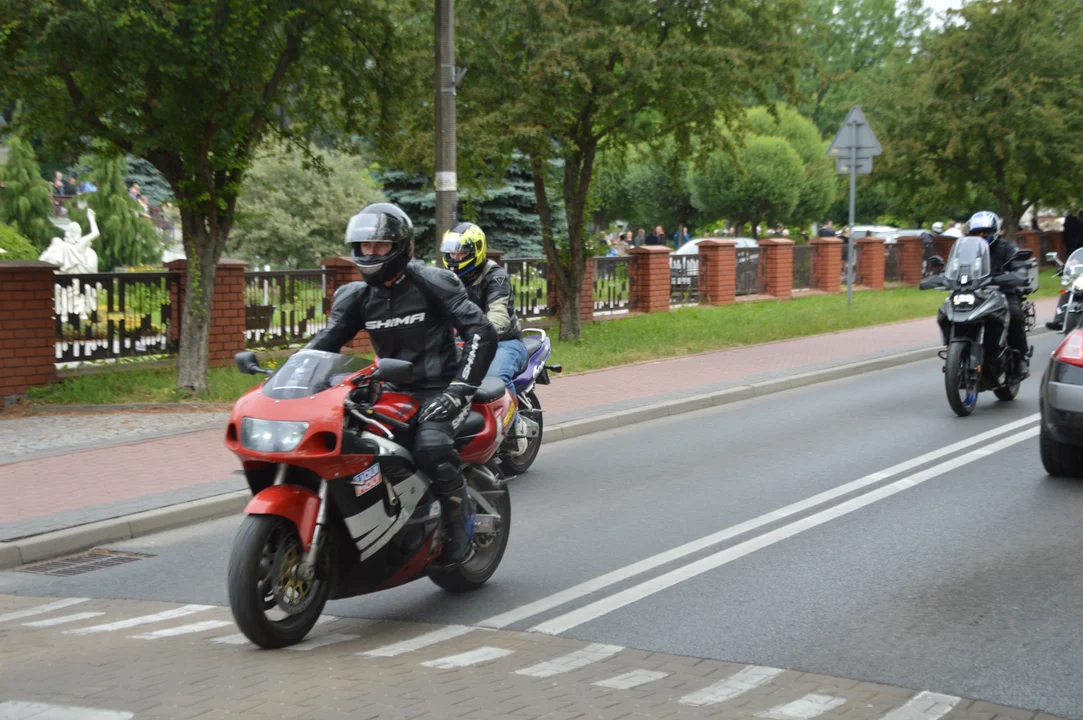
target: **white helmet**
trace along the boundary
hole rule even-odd
[[[973,235],[982,232],[988,232],[991,234],[986,238],[990,245],[998,241],[1000,237],[1001,220],[995,213],[988,211],[979,211],[970,218],[967,224],[968,233]]]
[[[944,223],[940,222],[934,222],[932,225],[932,231],[938,234],[942,234],[945,228]]]

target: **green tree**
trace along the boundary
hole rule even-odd
[[[301,154],[276,144],[267,148],[253,163],[237,205],[237,222],[230,238],[229,251],[257,265],[269,264],[283,268],[317,267],[322,259],[346,253],[344,238],[347,220],[367,204],[383,201],[383,195],[373,179],[364,158],[331,150],[318,152],[322,170],[306,162]]]
[[[798,202],[790,216],[778,219],[784,222],[796,224],[805,224],[820,220],[837,195],[837,185],[834,162],[825,154],[830,143],[824,140],[815,124],[790,106],[777,107],[777,117],[772,115],[766,106],[751,109],[748,119],[752,131],[761,136],[783,138],[791,145],[800,159],[803,167],[803,177],[800,185]]]
[[[18,137],[11,137],[8,143],[8,160],[0,169],[0,185],[4,185],[0,199],[0,222],[12,225],[40,250],[45,250],[53,236],[58,234],[57,227],[48,219],[56,215],[50,196],[50,185],[42,178],[34,152],[30,144]]]
[[[414,13],[418,0],[262,0],[160,0],[150,3],[121,0],[0,0],[0,65],[3,69],[3,94],[18,98],[23,109],[14,124],[40,133],[51,146],[81,153],[88,138],[103,139],[122,151],[148,160],[169,183],[181,212],[184,250],[190,263],[178,358],[178,386],[197,391],[206,388],[211,299],[214,291],[216,265],[226,247],[244,177],[258,147],[269,132],[285,136],[305,148],[312,137],[343,127],[348,134],[363,126],[380,138],[398,115],[396,105],[414,100],[397,91],[399,18]],[[379,114],[368,113],[381,100]]]
[[[0,261],[25,260],[37,260],[40,255],[40,251],[32,245],[28,239],[23,236],[12,226],[0,223]]]
[[[666,138],[652,145],[644,144],[622,149],[620,154],[605,152],[601,154],[597,173],[592,189],[592,203],[604,211],[605,216],[626,220],[634,227],[653,227],[660,224],[668,231],[676,232],[679,226],[695,226],[698,211],[691,201],[691,194],[686,181],[688,165],[673,138]]]
[[[804,61],[798,84],[799,96],[803,99],[797,108],[815,123],[823,135],[834,134],[850,107],[863,102],[870,82],[880,80],[889,56],[899,47],[913,42],[926,25],[927,12],[923,10],[921,0],[908,0],[900,5],[894,0],[805,0],[807,18],[800,31],[801,49]]]
[[[758,236],[756,228],[762,223],[773,224],[791,217],[800,200],[805,171],[800,156],[784,138],[750,135],[735,155],[723,150],[717,151],[711,155],[702,171],[690,170],[689,179],[693,202],[704,215],[717,218],[726,217],[738,230],[749,222],[753,238]]]
[[[87,206],[95,212],[100,235],[93,244],[99,260],[99,269],[103,272],[110,272],[119,267],[159,264],[162,256],[162,246],[151,222],[144,216],[142,206],[130,196],[122,176],[129,163],[124,156],[97,154],[90,157],[91,180],[97,188],[96,192],[84,195]],[[68,215],[86,232],[89,227],[85,209],[72,205]]]
[[[917,56],[898,59],[896,82],[882,89],[870,118],[882,119],[890,151],[887,172],[912,191],[933,183],[950,200],[963,201],[973,188],[986,191],[994,197],[1008,238],[1013,238],[1021,215],[1035,203],[1056,204],[1072,196],[1083,181],[1083,63],[1077,40],[1083,36],[1083,5],[1076,0],[976,0],[965,5],[940,32],[927,37]]]
[[[529,158],[545,253],[561,307],[560,338],[579,339],[580,293],[588,255],[585,233],[589,194],[600,147],[612,149],[673,135],[683,154],[694,131],[705,124],[704,147],[721,141],[701,118],[737,119],[743,112],[742,100],[749,96],[765,98],[769,88],[789,83],[797,63],[793,27],[799,7],[797,0],[780,0],[768,4],[750,0],[704,3],[659,3],[652,0],[527,0],[480,0],[460,8],[458,20],[461,62],[471,70],[459,92],[461,104],[459,137],[466,137],[471,151],[459,156],[468,163],[474,156],[510,158],[517,150]],[[554,199],[562,198],[567,224],[567,239],[554,234]],[[558,178],[552,173],[554,159],[563,161]]]

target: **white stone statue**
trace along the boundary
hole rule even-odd
[[[91,246],[93,241],[100,236],[93,210],[88,208],[87,215],[90,226],[90,232],[84,236],[78,223],[72,221],[66,226],[64,237],[53,237],[50,246],[38,257],[42,261],[58,265],[58,272],[64,274],[92,274],[98,272],[98,256]],[[88,316],[88,311],[96,307],[97,283],[89,285],[74,279],[69,287],[56,286],[56,313],[64,319],[70,313],[77,313],[81,319],[86,320]]]

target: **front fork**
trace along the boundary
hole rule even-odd
[[[305,551],[295,573],[306,581],[311,581],[315,575],[315,568],[324,537],[325,528],[328,516],[328,484],[326,480],[321,479],[318,491],[320,503],[312,538],[309,549]],[[276,469],[274,484],[279,485],[284,483],[288,466],[284,463],[280,463]]]

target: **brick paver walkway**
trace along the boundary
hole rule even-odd
[[[209,414],[197,421],[190,413],[176,413],[181,424],[172,424],[167,414],[131,414],[119,419],[110,415],[0,420],[0,535],[2,541],[205,497],[245,488],[237,459],[223,447],[224,414]],[[538,389],[548,425],[767,379],[932,346],[939,342],[938,330],[931,318],[905,322],[557,377],[551,386]],[[179,434],[140,441],[133,425],[141,425],[147,434],[159,434],[174,427]],[[1038,301],[1039,321],[1050,317],[1055,300]],[[23,460],[19,456],[48,449],[60,454]],[[71,445],[84,446],[95,441],[111,446],[62,452]],[[116,445],[117,439],[133,442]]]
[[[946,694],[780,668],[688,657],[522,632],[477,630],[448,634],[438,643],[417,642],[441,627],[326,616],[304,643],[290,650],[257,651],[240,637],[227,608],[118,600],[59,600],[0,595],[0,717],[30,718],[33,704],[60,705],[50,717],[225,720],[229,718],[381,719],[570,720],[656,720],[661,718],[739,720],[1059,720],[1054,716]]]

